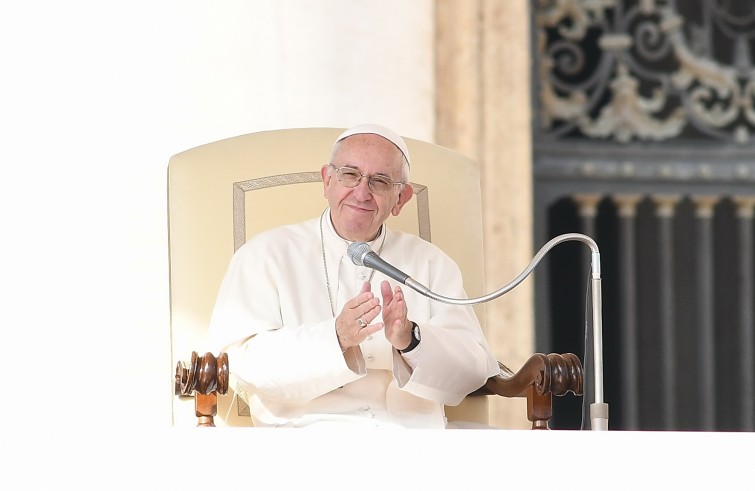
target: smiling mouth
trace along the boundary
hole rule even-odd
[[[362,206],[351,204],[346,205],[353,210],[362,213],[369,212],[373,212],[374,210],[362,207]]]

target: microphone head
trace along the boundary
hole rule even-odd
[[[352,242],[348,247],[347,254],[354,264],[360,266],[364,266],[363,262],[364,258],[371,250],[370,246],[364,242]]]

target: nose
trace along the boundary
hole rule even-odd
[[[362,176],[358,184],[353,188],[354,190],[353,192],[357,198],[361,201],[367,201],[372,198],[372,193],[369,187],[369,180],[367,176]]]

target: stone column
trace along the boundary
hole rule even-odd
[[[676,207],[681,197],[674,195],[661,195],[652,197],[656,204],[656,215],[659,225],[658,249],[659,253],[659,277],[661,295],[660,302],[660,340],[662,348],[661,372],[660,376],[662,392],[661,397],[661,407],[664,429],[673,430],[676,426],[676,393],[677,385],[676,342],[676,318],[674,310],[675,301],[673,275],[674,254],[673,247],[673,223]]]
[[[736,196],[735,200],[739,222],[740,238],[739,252],[740,256],[740,274],[738,288],[740,299],[740,345],[741,409],[741,426],[744,431],[755,431],[755,317],[753,303],[753,254],[755,250],[753,246],[753,221],[755,205],[755,198],[751,196]]]
[[[531,108],[530,29],[530,8],[527,0],[443,0],[435,2],[436,18],[436,143],[470,156],[479,163],[482,181],[486,292],[495,291],[512,280],[527,266],[533,255]],[[534,351],[533,283],[530,279],[505,295],[486,304],[487,336],[497,357],[516,371]],[[508,428],[528,428],[525,400],[491,399],[491,425]]]
[[[700,429],[706,431],[714,431],[716,423],[716,395],[715,330],[714,275],[713,222],[715,206],[720,199],[718,196],[693,196],[692,200],[695,205],[695,213],[697,230],[696,241],[698,249],[696,253],[698,287],[697,292],[698,349],[699,363],[701,368],[699,377],[700,387],[699,401]]]
[[[631,194],[627,195],[623,194],[612,197],[618,206],[618,214],[620,221],[619,252],[620,263],[619,284],[621,318],[622,368],[621,378],[622,384],[622,409],[624,413],[624,428],[631,430],[639,430],[639,400],[640,396],[638,380],[639,376],[639,337],[637,321],[637,291],[636,272],[637,268],[636,223],[637,208],[643,196]]]

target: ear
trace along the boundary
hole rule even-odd
[[[400,191],[399,198],[397,202],[392,209],[391,212],[393,216],[398,216],[401,210],[406,203],[410,201],[414,194],[413,189],[410,183],[406,183]]]
[[[325,198],[328,198],[328,191],[332,177],[332,173],[330,172],[331,168],[328,164],[322,166],[321,171],[321,176],[323,184],[323,194]]]

